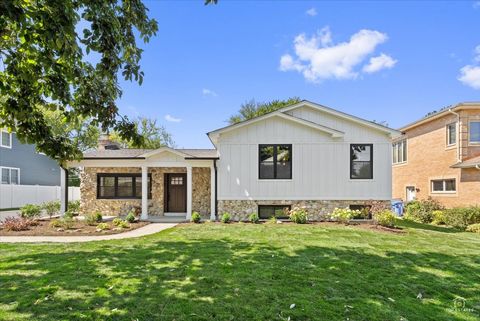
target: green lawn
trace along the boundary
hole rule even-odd
[[[180,226],[149,237],[128,240],[61,245],[57,244],[0,245],[0,320],[241,320],[324,320],[478,320],[480,311],[480,235],[439,228],[432,229],[409,223],[405,234],[394,234],[338,225],[248,224],[202,224]]]

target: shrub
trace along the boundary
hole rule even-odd
[[[350,220],[356,216],[360,215],[362,213],[358,210],[352,210],[348,208],[335,208],[333,212],[329,215],[329,218],[338,222],[344,223],[347,224]]]
[[[373,200],[368,200],[370,201],[367,201],[364,208],[367,209],[368,207],[368,212],[366,217],[368,217],[370,212],[372,215],[374,215],[379,212],[383,212],[385,210],[391,209],[390,208],[385,202]]]
[[[255,224],[259,222],[259,217],[257,213],[251,213],[248,218],[250,222]]]
[[[120,228],[129,228],[130,226],[127,221],[122,220],[122,221],[118,223],[117,227]]]
[[[466,231],[476,233],[480,233],[480,223],[475,223],[477,224],[472,224],[468,226],[467,225]]]
[[[97,212],[85,215],[85,220],[88,225],[94,225],[101,222],[103,218],[101,213],[97,211]]]
[[[38,216],[40,216],[41,210],[42,210],[41,206],[32,204],[27,204],[23,206],[22,206],[20,210],[21,210],[21,216],[24,218],[30,218]]]
[[[50,227],[54,228],[58,228],[62,226],[62,223],[60,219],[55,219],[51,221],[49,225],[50,225]]]
[[[441,225],[446,224],[445,220],[445,216],[444,211],[440,210],[436,210],[432,211],[432,223],[437,225]]]
[[[58,201],[50,201],[42,204],[42,208],[45,210],[46,214],[50,217],[59,213],[60,209],[60,202]]]
[[[303,208],[295,207],[287,213],[291,221],[292,220],[294,223],[299,224],[306,224],[308,220],[308,212]]]
[[[278,220],[275,216],[272,216],[268,219],[267,223],[274,224],[275,224],[279,221]]]
[[[445,208],[438,202],[430,197],[425,200],[416,200],[411,202],[407,204],[406,209],[405,218],[419,223],[431,223],[433,219],[433,211],[438,210],[442,210]]]
[[[221,218],[221,222],[225,223],[229,223],[231,220],[231,215],[227,212],[223,213],[223,214]]]
[[[96,225],[97,229],[97,230],[101,230],[101,231],[110,229],[109,225],[106,223],[100,223]]]
[[[136,218],[135,217],[134,211],[130,211],[125,218],[126,221],[130,223],[133,223],[134,222]]]
[[[71,218],[73,219],[74,214],[70,209],[66,211],[63,216],[65,218]]]
[[[76,215],[79,213],[80,207],[80,201],[78,200],[74,201],[72,201],[68,203],[68,210],[72,212],[75,216]]]
[[[448,209],[444,211],[444,216],[445,224],[452,226],[457,228],[464,229],[469,225],[480,223],[480,207],[474,206],[470,206],[472,207],[456,208]]]
[[[200,223],[201,217],[199,213],[197,212],[193,212],[191,216],[191,222],[198,223]]]
[[[115,218],[114,218],[112,222],[114,226],[119,226],[123,220],[121,218],[117,217]]]
[[[390,210],[384,210],[379,212],[375,213],[373,217],[376,224],[387,227],[394,227],[396,218],[394,213]]]
[[[19,231],[28,230],[30,224],[29,220],[28,220],[24,218],[10,217],[6,217],[3,223],[3,226],[6,230],[11,231]]]

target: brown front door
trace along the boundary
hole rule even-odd
[[[178,213],[182,213],[186,212],[186,173],[166,173],[164,177],[166,185],[165,192],[165,204],[166,212]]]

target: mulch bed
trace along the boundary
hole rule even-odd
[[[110,230],[97,231],[97,227],[88,225],[82,221],[75,221],[72,228],[67,230],[62,230],[59,228],[50,227],[50,220],[42,220],[44,219],[36,221],[40,223],[36,226],[30,226],[28,230],[20,231],[8,231],[1,227],[0,228],[0,236],[70,236],[93,235],[108,235],[121,233],[139,228],[149,224],[149,222],[139,222],[129,223],[130,227],[121,229],[116,228],[111,222],[104,222],[110,226]]]

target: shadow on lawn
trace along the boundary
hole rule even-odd
[[[424,224],[405,219],[401,220],[397,220],[397,224],[401,227],[419,229],[425,230],[432,231],[447,233],[456,233],[465,232],[461,230],[453,227],[442,226],[430,224]]]
[[[46,250],[37,254],[20,254],[1,262],[7,267],[0,271],[0,306],[7,307],[12,316],[26,314],[28,320],[202,320],[286,320],[289,316],[294,320],[400,320],[470,320],[475,312],[454,312],[452,300],[458,296],[466,298],[469,305],[479,302],[478,278],[473,270],[479,259],[467,256],[457,257],[435,253],[389,252],[384,256],[346,248],[330,248],[318,246],[302,247],[292,251],[260,243],[230,242],[226,239],[185,242],[151,240],[153,242],[125,248],[115,244],[106,244],[100,248],[89,251],[74,247],[62,253],[50,253]],[[416,298],[420,292],[424,299]]]

